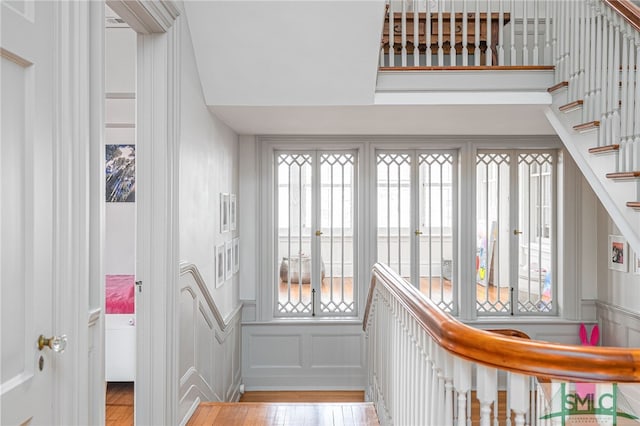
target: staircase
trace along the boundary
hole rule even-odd
[[[548,89],[553,97],[553,104],[546,113],[548,119],[617,226],[636,253],[640,252],[640,159],[640,9],[630,2],[591,1],[582,3],[568,2],[560,11],[556,27],[560,35],[555,48],[556,84]]]

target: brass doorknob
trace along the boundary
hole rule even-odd
[[[45,347],[48,347],[55,352],[62,353],[66,349],[67,341],[67,336],[65,335],[58,336],[54,336],[50,338],[46,338],[41,334],[38,339],[38,349],[41,350]]]
[[[322,231],[318,230],[316,232],[315,230],[315,234],[316,236],[320,236],[324,233]]]
[[[514,229],[513,234],[515,235],[522,234],[523,232],[516,229]]]
[[[417,236],[424,234],[419,230],[415,230],[415,235],[419,235]]]

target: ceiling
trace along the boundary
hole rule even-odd
[[[403,88],[395,96],[387,91],[381,98],[378,83],[379,42],[384,18],[384,0],[215,1],[188,1],[184,4],[205,102],[216,115],[239,134],[347,134],[351,135],[496,134],[555,134],[544,115],[544,111],[551,101],[545,87],[527,88],[526,93],[496,96],[459,90],[447,100],[441,101],[448,92],[440,92],[438,99],[420,94],[407,102],[407,95],[415,94],[416,90]],[[457,81],[466,81],[471,77],[466,75]],[[429,90],[439,89],[437,81]]]

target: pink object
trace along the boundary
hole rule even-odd
[[[586,327],[584,323],[581,323],[579,334],[581,343],[584,346],[597,346],[599,341],[599,328],[597,324],[592,329],[590,338],[588,339]],[[586,395],[595,393],[595,383],[576,383],[576,392],[580,398],[584,398]]]
[[[135,313],[134,275],[106,275],[106,287],[105,291],[106,295],[106,314],[131,314]]]

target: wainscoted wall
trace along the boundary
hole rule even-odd
[[[357,321],[342,322],[314,323],[297,321],[293,323],[244,323],[242,327],[243,367],[243,380],[247,390],[313,390],[328,389],[359,390],[364,389],[366,381],[364,334],[362,330],[362,323]]]
[[[634,347],[640,347],[640,314],[614,305],[602,302],[597,302],[597,309],[598,316],[601,326],[601,344],[607,346]]]
[[[179,371],[180,379],[179,402],[179,417],[182,425],[187,422],[201,401],[237,401],[240,396],[241,372],[241,350],[240,321],[242,307],[241,303],[224,319],[212,298],[202,277],[195,265],[182,262],[180,270],[180,289],[179,306],[180,334]]]

